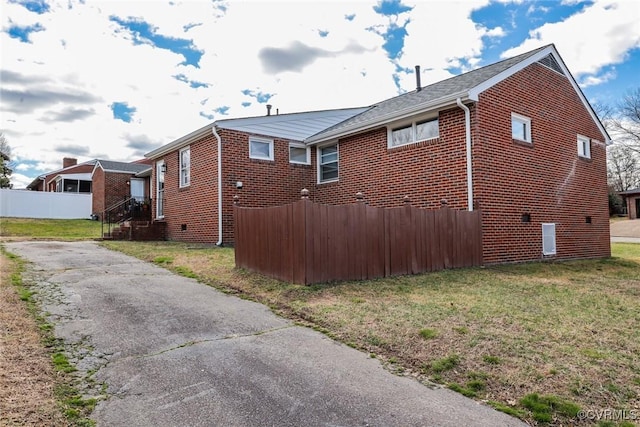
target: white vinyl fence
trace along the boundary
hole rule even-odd
[[[0,217],[34,218],[53,219],[89,219],[92,212],[92,194],[86,194],[55,192],[48,192],[21,190],[5,189],[0,189]]]

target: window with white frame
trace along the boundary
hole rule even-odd
[[[403,126],[395,127],[390,127],[388,131],[388,147],[395,147],[422,141],[432,139],[439,137],[439,122],[437,117],[431,119],[413,122]]]
[[[511,116],[512,134],[512,138],[521,141],[525,142],[530,143],[532,142],[531,135],[531,119],[527,117],[518,114],[512,113]]]
[[[577,139],[577,147],[578,155],[581,157],[589,159],[591,158],[590,145],[590,139],[587,137],[578,134]]]
[[[339,145],[335,144],[318,148],[318,182],[322,183],[326,182],[337,181],[339,177],[339,169],[338,146]]]
[[[180,150],[179,154],[180,174],[180,187],[185,187],[190,185],[190,147],[187,147]]]
[[[294,143],[289,143],[289,159],[290,163],[310,165],[310,148],[305,146],[304,144]]]
[[[556,255],[556,223],[542,223],[542,237],[543,255]]]
[[[270,160],[274,160],[274,141],[270,139],[266,139],[253,137],[249,137],[249,157],[253,159]]]

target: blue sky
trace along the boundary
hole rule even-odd
[[[60,168],[63,157],[76,157],[80,162],[96,158],[124,161],[138,160],[147,152],[218,119],[263,115],[269,103],[280,113],[363,106],[415,89],[415,65],[421,65],[421,84],[425,85],[553,42],[590,102],[612,104],[627,92],[640,86],[640,0],[573,0],[539,1],[513,0],[414,1],[400,0],[370,1],[360,0],[344,1],[300,0],[295,2],[199,0],[171,1],[0,0],[2,26],[0,36],[1,130],[8,139],[16,166],[12,179],[15,189],[24,187],[41,173]]]

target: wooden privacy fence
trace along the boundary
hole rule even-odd
[[[255,271],[285,281],[303,284],[309,284],[343,280],[361,280],[398,275],[415,274],[446,269],[482,265],[481,213],[453,210],[445,206],[437,210],[419,209],[411,206],[406,198],[404,207],[390,208],[371,207],[361,202],[347,205],[326,205],[310,202],[304,192],[302,200],[282,206],[263,208],[240,207],[236,200],[234,210],[235,266]]]

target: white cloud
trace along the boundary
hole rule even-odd
[[[549,23],[530,31],[528,39],[518,46],[503,53],[503,57],[509,57],[535,48],[544,45],[554,43],[561,54],[568,67],[578,80],[585,78],[584,82],[606,81],[607,75],[600,75],[606,66],[623,62],[630,50],[640,47],[640,7],[638,2],[630,1],[596,0],[594,4],[585,8],[580,12],[561,22]]]
[[[167,2],[155,1],[124,2],[108,1],[51,0],[50,12],[38,15],[8,0],[0,0],[2,11],[2,71],[27,80],[3,81],[2,89],[13,91],[15,103],[19,94],[40,95],[29,108],[2,100],[1,129],[7,137],[17,162],[35,162],[40,171],[60,168],[63,156],[77,156],[80,163],[95,157],[126,161],[139,159],[139,153],[151,145],[160,146],[209,123],[202,115],[223,118],[266,114],[266,107],[241,91],[246,90],[274,95],[269,101],[280,113],[367,105],[398,94],[394,76],[403,90],[415,89],[414,65],[421,65],[423,86],[451,76],[447,69],[456,66],[466,69],[478,66],[486,39],[506,37],[504,27],[486,28],[471,21],[470,12],[490,3],[486,0],[449,2],[437,1],[403,2],[414,8],[396,19],[375,13],[376,0],[337,2],[299,1],[293,2],[244,1],[216,2],[200,0]],[[631,46],[638,46],[638,14],[628,2],[612,8],[610,2],[600,2],[564,22],[542,26],[516,50],[522,51],[543,43],[555,42],[572,71],[584,74],[585,85],[596,81],[603,66],[620,61]],[[134,44],[134,37],[110,17],[145,20],[162,36],[188,40],[203,53],[199,68],[182,64],[184,56],[149,44]],[[265,48],[280,49],[286,54],[294,42],[298,44],[300,71],[267,72],[259,55]],[[406,25],[407,36],[397,64],[388,59],[382,35],[391,23]],[[5,31],[13,25],[26,26],[40,24],[45,30],[32,33],[30,45],[10,37]],[[110,104],[123,101],[136,110],[130,123],[114,119]],[[209,86],[196,88],[173,77],[177,75]],[[221,106],[228,109],[226,117],[216,112]],[[398,72],[397,66],[409,71]]]

